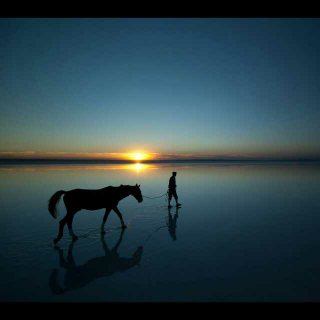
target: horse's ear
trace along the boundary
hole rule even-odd
[[[140,185],[137,186],[140,187]]]

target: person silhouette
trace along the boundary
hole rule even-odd
[[[182,205],[179,203],[178,202],[178,197],[176,191],[176,180],[175,178],[177,174],[177,172],[172,172],[172,175],[169,180],[169,186],[168,184],[169,192],[168,190],[169,195],[168,200],[168,208],[171,208],[172,206],[170,204],[172,197],[173,196],[176,202],[176,206],[178,207]]]

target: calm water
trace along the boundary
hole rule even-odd
[[[52,165],[0,165],[0,225],[1,229],[0,240],[1,269],[0,276],[0,301],[127,301],[131,302],[150,301],[320,301],[320,198],[320,166],[316,164],[191,164],[148,164],[144,165],[116,164]],[[55,191],[79,188],[98,189],[109,185],[116,186],[141,184],[142,195],[156,197],[165,193],[172,170],[177,172],[177,191],[182,208],[177,211],[174,206],[169,213],[164,197],[153,200],[146,199],[140,204],[131,196],[120,202],[118,207],[129,227],[122,233],[119,219],[114,212],[110,214],[105,228],[107,233],[102,239],[99,231],[104,211],[81,211],[75,216],[73,227],[80,239],[73,243],[65,227],[64,236],[55,250],[51,243],[57,234],[59,221],[66,213],[62,200],[59,205],[59,219],[54,220],[47,210],[47,201]]]

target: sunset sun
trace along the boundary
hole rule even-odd
[[[136,160],[143,160],[144,159],[144,155],[140,153],[137,153],[133,154],[133,159]]]
[[[130,160],[140,161],[145,160],[149,157],[148,156],[146,153],[138,152],[135,152],[131,153],[127,155]]]

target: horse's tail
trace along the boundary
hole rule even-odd
[[[60,200],[61,196],[66,193],[65,191],[61,190],[59,191],[58,191],[52,196],[48,202],[48,209],[50,213],[53,217],[55,220],[57,217],[58,213],[56,207],[56,206]]]
[[[51,290],[54,294],[59,295],[63,294],[67,291],[68,291],[67,289],[63,289],[60,285],[58,280],[59,272],[58,274],[58,269],[54,269],[51,274],[50,278],[49,279],[49,286]]]

